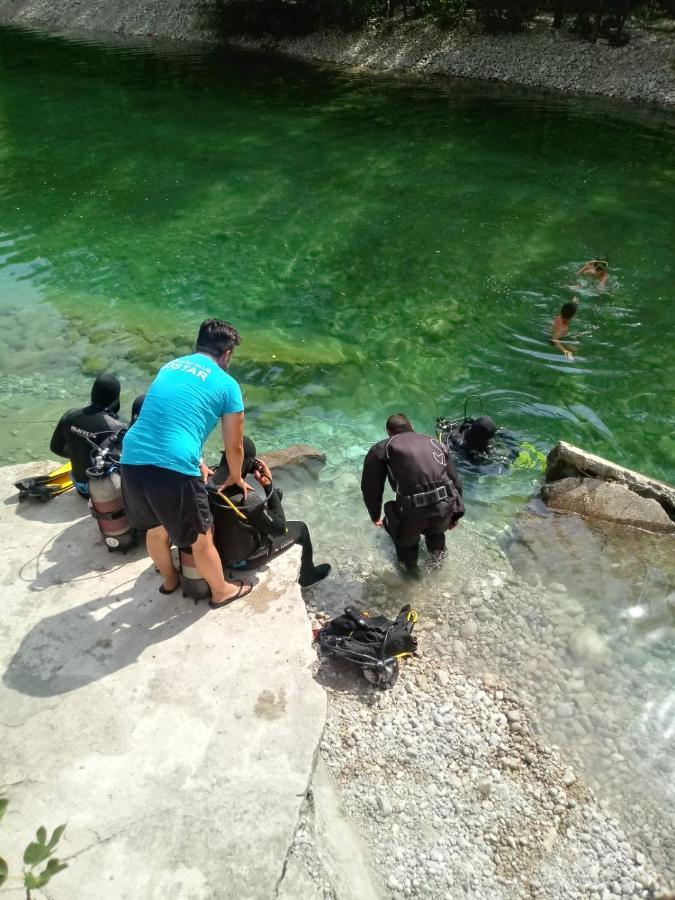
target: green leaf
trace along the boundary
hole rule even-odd
[[[56,847],[66,828],[66,824],[62,824],[55,829],[51,837],[47,846],[53,851]]]
[[[68,863],[62,863],[56,858],[51,858],[46,867],[38,876],[38,887],[42,887],[50,881],[52,877],[68,867]]]
[[[37,831],[36,834],[37,839],[40,844],[46,844],[47,832],[44,826],[40,826]]]
[[[8,867],[6,861],[0,857],[0,886],[5,882],[8,876]]]
[[[9,801],[7,798],[2,797],[0,800],[0,821],[2,818],[7,808]]]
[[[24,872],[24,886],[29,890],[34,890],[39,888],[39,882],[38,877],[31,872]]]
[[[44,861],[51,855],[51,851],[45,844],[32,842],[26,848],[23,859],[24,864],[32,867]]]

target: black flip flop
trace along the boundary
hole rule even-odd
[[[158,589],[161,594],[165,595],[169,595],[175,592],[180,586],[180,580],[179,582],[174,589],[170,590],[165,589],[165,588],[162,584]]]
[[[227,606],[236,600],[246,596],[251,593],[253,587],[252,583],[237,579],[233,583],[239,583],[240,587],[237,593],[233,596],[219,603],[215,603],[212,599],[209,602],[209,606],[214,609],[219,609]],[[249,590],[244,591],[245,587]]]

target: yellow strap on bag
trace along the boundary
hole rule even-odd
[[[248,521],[247,516],[239,510],[233,502],[221,491],[217,491],[216,493],[235,513],[238,517],[244,521]]]

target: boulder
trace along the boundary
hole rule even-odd
[[[305,465],[303,466],[320,465],[325,463],[326,457],[324,453],[308,445],[302,444],[295,444],[288,447],[273,451],[262,455],[262,458],[272,470],[288,466]]]
[[[542,496],[548,506],[559,511],[578,514],[586,518],[602,520],[635,527],[658,533],[675,533],[675,524],[658,501],[637,495],[628,486],[614,482],[606,482],[596,478],[568,477],[543,486]]]
[[[675,488],[665,483],[648,477],[564,442],[558,442],[547,456],[546,482],[554,482],[568,478],[593,478],[625,485],[637,495],[657,501],[671,519],[675,520]]]

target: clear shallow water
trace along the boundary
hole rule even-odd
[[[501,563],[490,527],[510,525],[536,485],[537,472],[467,482],[467,520],[444,569],[421,582],[400,582],[386,545],[367,521],[357,493],[361,460],[391,411],[407,411],[419,429],[432,429],[436,416],[459,413],[466,395],[477,391],[496,420],[544,450],[561,438],[671,481],[675,478],[673,307],[675,167],[673,116],[602,101],[558,98],[509,88],[323,70],[255,57],[76,42],[0,29],[0,463],[45,457],[51,428],[65,407],[85,400],[93,374],[105,367],[122,376],[126,410],[163,361],[190,348],[199,321],[212,314],[232,319],[245,337],[232,370],[245,389],[249,432],[263,449],[298,440],[326,449],[329,461],[318,482],[296,484],[288,499],[289,510],[310,520],[320,552],[336,565],[326,603],[364,594],[391,611],[408,597],[429,616],[441,616],[454,635],[460,613],[438,599],[473,567],[479,579]],[[576,602],[612,646],[617,685],[637,685],[618,716],[635,747],[646,740],[639,723],[646,720],[651,749],[638,773],[654,804],[670,777],[661,765],[673,737],[668,679],[672,677],[672,634],[658,613],[639,634],[627,628],[626,611],[636,605],[647,567],[656,571],[653,603],[662,608],[675,580],[670,562],[625,547],[629,570],[613,570],[610,589],[584,536],[561,560],[557,538],[541,542],[534,566],[545,582],[567,581]],[[585,258],[608,254],[612,265],[609,291],[584,290],[571,337],[579,342],[575,363],[568,363],[547,344],[545,333]],[[502,638],[478,665],[499,662],[517,675],[519,662],[508,654],[517,628],[506,620]],[[585,759],[595,761],[602,746],[592,720]],[[531,575],[516,542],[506,547],[519,571]],[[540,614],[554,622],[555,601],[542,593]]]

